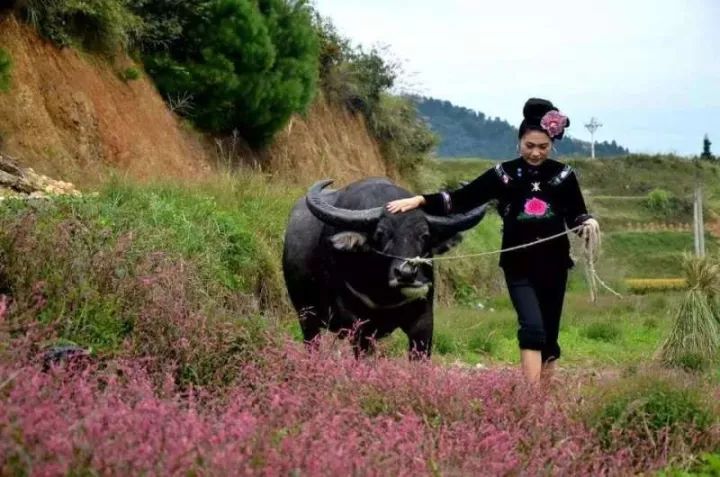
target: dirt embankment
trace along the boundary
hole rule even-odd
[[[191,177],[207,170],[207,156],[200,140],[185,132],[147,79],[124,82],[118,74],[132,63],[124,57],[111,62],[89,56],[68,48],[59,49],[38,36],[32,29],[10,16],[0,19],[0,44],[10,53],[13,62],[11,91],[0,95],[0,135],[2,139],[2,149],[23,164],[45,174],[63,178],[98,172],[108,165],[140,178],[157,175]]]
[[[387,176],[398,179],[397,173],[384,160],[377,142],[371,137],[361,114],[355,114],[338,105],[330,104],[322,98],[318,98],[312,106],[306,118],[295,117],[268,150],[260,154],[260,159],[272,173],[305,184],[321,178],[334,178],[337,185],[343,184],[355,179],[368,176]]]
[[[172,177],[187,179],[206,176],[218,162],[253,164],[273,175],[304,184],[320,178],[333,177],[340,183],[370,175],[395,175],[387,166],[376,143],[369,134],[362,117],[318,98],[305,117],[296,116],[265,151],[252,151],[240,140],[215,140],[199,134],[169,110],[149,79],[144,76],[137,80],[125,81],[121,78],[123,70],[135,65],[126,57],[110,60],[99,58],[68,48],[60,49],[38,36],[34,30],[10,15],[0,19],[0,45],[11,54],[13,65],[11,90],[0,94],[0,151],[12,156],[20,164],[52,177],[77,181],[79,185],[106,172],[109,167],[137,178]]]

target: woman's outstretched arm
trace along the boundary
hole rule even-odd
[[[489,200],[498,197],[500,188],[500,179],[494,168],[487,171],[468,184],[453,191],[442,191],[437,193],[421,195],[389,202],[386,207],[389,212],[396,213],[405,212],[420,207],[429,214],[436,215],[446,215],[466,212],[485,203]]]

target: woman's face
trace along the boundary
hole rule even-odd
[[[552,146],[552,142],[549,136],[543,132],[532,130],[525,133],[520,140],[520,152],[522,157],[528,162],[533,165],[538,165],[548,158]]]

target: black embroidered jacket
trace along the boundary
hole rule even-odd
[[[498,211],[503,220],[502,249],[523,244],[564,232],[566,227],[573,228],[589,218],[576,176],[571,167],[551,159],[544,160],[539,166],[532,166],[523,159],[519,158],[498,164],[462,188],[453,191],[424,195],[426,203],[423,208],[427,213],[438,215],[465,212],[493,199],[497,200]],[[573,263],[569,255],[569,241],[566,235],[531,247],[500,254],[500,266],[507,270],[516,271],[540,270],[544,268],[571,267]]]

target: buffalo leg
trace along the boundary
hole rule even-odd
[[[299,313],[299,320],[305,344],[311,347],[314,347],[318,344],[316,339],[320,332],[322,325],[322,318],[319,316],[318,307],[313,306],[309,306],[302,309]]]
[[[413,360],[430,358],[432,348],[433,326],[433,321],[432,316],[423,316],[411,325],[403,329],[408,337],[409,349],[409,357]]]
[[[351,337],[351,341],[356,359],[362,356],[369,355],[373,353],[375,349],[376,334],[374,329],[364,324],[359,324],[352,333]]]

